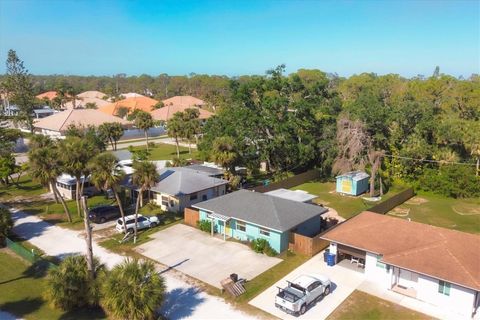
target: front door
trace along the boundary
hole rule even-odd
[[[415,288],[418,280],[418,274],[403,269],[399,269],[399,274],[398,285],[399,285],[406,288]]]
[[[226,222],[225,229],[225,233],[227,236],[231,236],[231,231],[230,222]]]

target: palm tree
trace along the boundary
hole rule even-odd
[[[135,186],[139,187],[135,211],[134,237],[134,243],[136,243],[137,235],[137,224],[138,212],[141,204],[143,207],[143,192],[147,191],[156,184],[159,180],[159,175],[157,171],[154,163],[147,161],[134,161],[133,166],[134,172],[132,176],[132,182]]]
[[[29,169],[33,179],[45,186],[49,186],[53,193],[56,201],[60,200],[62,204],[64,211],[68,221],[73,222],[67,205],[63,197],[57,189],[56,182],[57,177],[62,174],[63,163],[61,161],[59,153],[58,146],[48,138],[36,138],[41,136],[34,136],[35,138],[32,138],[31,149],[29,153]]]
[[[13,220],[12,220],[10,211],[6,208],[2,207],[0,207],[0,247],[4,245],[4,241],[5,239],[8,235],[13,226]]]
[[[156,312],[163,302],[166,288],[163,277],[155,271],[155,266],[152,262],[126,259],[124,262],[114,267],[104,284],[102,290],[103,297],[102,301],[102,305],[107,312],[112,318],[119,319],[141,320],[156,319]]]
[[[191,154],[191,143],[193,138],[197,136],[200,132],[200,126],[199,117],[200,113],[198,109],[194,108],[187,108],[185,111],[183,116],[185,121],[183,133],[184,138],[187,139],[188,144],[189,148],[189,154]]]
[[[76,178],[76,185],[75,198],[77,206],[77,212],[80,217],[81,215],[80,202],[80,198],[83,192],[83,187],[84,181],[81,183],[82,176],[85,179],[88,175],[89,169],[87,165],[91,158],[93,158],[98,151],[97,149],[90,140],[72,136],[62,141],[60,145],[61,158],[63,160],[65,172]]]
[[[138,111],[135,118],[135,126],[140,129],[144,130],[144,135],[145,133],[147,151],[149,150],[148,141],[148,130],[153,127],[154,127],[155,123],[155,122],[150,114],[146,112],[142,111]]]
[[[168,136],[169,136],[175,140],[176,146],[177,158],[179,158],[180,157],[179,152],[179,144],[178,139],[182,137],[183,135],[184,124],[183,113],[181,112],[176,112],[170,120],[168,120],[167,125],[167,130]]]
[[[215,163],[220,165],[231,174],[235,174],[235,164],[238,159],[238,153],[234,149],[234,142],[233,138],[226,136],[216,138],[213,142],[213,152],[212,157]]]
[[[118,194],[117,189],[120,183],[123,179],[125,175],[124,171],[120,167],[118,160],[113,154],[109,153],[102,153],[92,159],[89,165],[91,169],[91,182],[99,189],[106,191],[109,189],[112,189],[117,203],[119,207],[124,227],[125,225],[125,216],[123,208],[122,202]],[[127,233],[126,229],[124,233]]]
[[[98,306],[100,298],[100,284],[104,282],[104,278],[106,270],[104,265],[99,263],[98,259],[94,259],[95,278],[91,280],[87,267],[86,257],[81,255],[67,257],[62,262],[58,268],[50,268],[47,276],[46,283],[45,298],[49,301],[52,306],[65,310],[71,310],[77,308]]]

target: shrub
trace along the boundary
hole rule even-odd
[[[207,220],[199,220],[201,221],[197,221],[197,226],[198,226],[200,230],[210,233],[211,231],[212,224],[211,221]]]
[[[444,166],[439,169],[426,169],[423,174],[418,180],[417,187],[422,190],[428,191],[449,197],[458,198],[463,198],[476,197],[480,196],[480,178],[476,176],[473,168],[462,166],[456,166],[450,165],[448,166]]]
[[[166,288],[163,277],[156,271],[155,266],[152,262],[126,259],[124,262],[114,267],[109,276],[104,283],[102,289],[103,296],[102,305],[112,319],[129,319],[133,320],[148,319],[157,319],[156,312],[163,302]]]
[[[272,248],[271,247],[269,243],[266,239],[258,238],[251,242],[251,247],[255,252],[259,253],[263,253],[269,256],[276,256],[278,253]]]
[[[46,284],[45,298],[49,301],[52,306],[67,311],[77,308],[98,306],[100,297],[100,284],[103,280],[105,275],[105,267],[95,258],[94,265],[96,272],[96,279],[90,280],[87,268],[86,256],[69,256],[56,268],[51,268],[48,273]]]

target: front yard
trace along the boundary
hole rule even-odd
[[[149,148],[150,154],[149,160],[170,160],[177,157],[176,149],[175,145],[160,143],[155,143],[155,146],[153,148]],[[195,159],[197,156],[197,149],[192,148],[192,152],[190,155],[188,148],[186,147],[179,146],[179,153],[181,159]],[[144,150],[147,148],[144,146],[137,146],[132,149],[137,150]]]
[[[43,268],[33,268],[31,265],[8,249],[0,249],[0,310],[8,312],[19,318],[28,319],[105,319],[105,314],[99,309],[92,310],[84,309],[66,313],[56,309],[51,308],[43,298],[44,285],[46,273]]]
[[[361,319],[376,320],[387,319],[391,320],[418,319],[432,319],[431,317],[403,307],[394,303],[384,300],[360,291],[356,290],[338,307],[328,316],[327,320],[340,320]]]

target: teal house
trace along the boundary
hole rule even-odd
[[[291,231],[310,237],[319,233],[321,229],[321,215],[327,212],[325,208],[317,205],[304,203],[246,190],[241,190],[193,205],[199,211],[199,219],[212,221],[212,233],[222,234],[225,240],[228,236],[243,241],[252,241],[259,238],[267,240],[272,248],[279,253],[288,249]]]
[[[360,171],[353,171],[337,176],[336,179],[336,192],[344,194],[356,196],[365,193],[369,188],[369,176],[367,173]]]

